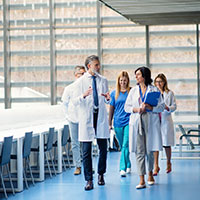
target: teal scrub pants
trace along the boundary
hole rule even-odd
[[[122,170],[126,171],[127,168],[131,168],[131,163],[129,157],[129,125],[128,125],[124,127],[116,127],[114,128],[116,135],[117,138],[120,146],[121,151],[120,166],[120,170]]]

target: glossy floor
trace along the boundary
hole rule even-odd
[[[43,200],[41,199],[49,200],[92,200],[90,199],[99,200],[133,200],[131,199],[140,200],[198,200],[200,197],[200,160],[172,160],[173,171],[169,174],[165,174],[166,160],[161,160],[160,165],[161,169],[159,175],[155,177],[156,183],[154,186],[148,186],[146,189],[136,190],[135,187],[138,183],[139,179],[136,170],[135,159],[133,154],[131,154],[132,164],[132,173],[125,178],[120,177],[118,168],[119,164],[120,152],[112,152],[108,153],[107,172],[105,176],[106,186],[97,186],[97,173],[94,174],[94,190],[90,191],[84,191],[84,187],[85,183],[83,173],[79,176],[74,176],[73,174],[74,168],[56,176],[51,179],[48,179],[35,185],[24,191],[13,196],[9,193],[9,200]],[[94,158],[94,167],[96,170],[96,158]],[[3,196],[1,192],[1,200]]]

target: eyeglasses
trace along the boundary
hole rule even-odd
[[[85,72],[80,73],[82,72],[77,72],[76,75],[84,75]]]

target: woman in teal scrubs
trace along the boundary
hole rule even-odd
[[[121,151],[120,166],[120,174],[122,177],[126,177],[126,173],[130,173],[131,171],[131,163],[129,157],[129,118],[130,114],[125,112],[124,107],[128,94],[130,90],[130,81],[128,73],[126,71],[122,71],[119,75],[116,82],[116,89],[111,92],[111,98],[109,114],[109,125],[110,131],[112,128],[112,121],[114,117],[114,124],[113,122],[115,132],[120,146]]]

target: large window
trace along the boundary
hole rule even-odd
[[[3,12],[7,12],[3,9],[3,1],[0,0],[0,107],[4,107],[4,91],[11,91],[10,96],[11,107],[27,104],[40,103],[52,103],[52,97],[57,100],[53,103],[59,103],[65,86],[74,81],[73,69],[77,65],[84,65],[85,58],[89,55],[94,54],[100,55],[102,66],[102,74],[108,78],[110,90],[114,89],[117,76],[121,70],[125,70],[129,72],[131,80],[131,86],[135,86],[135,79],[134,72],[137,67],[146,65],[146,31],[146,27],[137,25],[129,21],[109,8],[95,0],[56,0],[52,1],[48,0],[16,0],[4,1],[9,3],[9,11],[7,11],[9,18],[9,27],[6,31],[4,28]],[[190,114],[196,114],[198,110],[197,107],[197,81],[196,46],[196,25],[177,25],[175,26],[149,26],[149,62],[153,77],[162,71],[167,77],[169,82],[169,86],[174,92],[177,98],[178,108],[176,112],[177,115]],[[10,73],[10,83],[4,86],[4,69],[8,69]],[[4,65],[4,55],[10,55],[8,64]],[[3,41],[5,34],[9,37],[9,42]],[[3,52],[7,44],[7,52]]]
[[[11,89],[12,103],[14,104],[20,102],[27,102],[25,103],[32,102],[49,102],[50,90],[50,68],[49,45],[49,31],[45,30],[36,30],[15,30],[10,32],[10,37],[11,59]]]
[[[115,86],[116,79],[120,71],[124,70],[128,72],[132,81],[131,85],[133,86],[135,83],[134,69],[145,64],[146,60],[145,51],[146,42],[145,44],[145,26],[138,26],[119,15],[119,14],[104,6],[102,8],[102,39],[102,50],[103,72],[104,74],[109,80],[110,89],[113,89]]]
[[[4,1],[0,0],[0,108],[3,108],[4,106],[4,75],[3,60],[3,2]]]
[[[86,57],[91,54],[97,54],[97,21],[96,4],[96,0],[92,1],[74,1],[56,0],[56,7],[55,11],[56,25],[55,37],[56,55],[57,77],[57,97],[59,101],[63,91],[64,87],[73,81],[74,77],[73,70],[76,65],[83,65]]]
[[[196,25],[188,25],[180,26],[176,26],[155,26],[150,27],[150,61],[153,74],[155,76],[159,73],[164,73],[169,81],[169,86],[176,96],[178,106],[177,109],[176,114],[197,114],[197,75],[196,52]]]
[[[36,1],[38,0],[25,0],[21,1],[17,0],[10,0],[10,10],[9,14],[10,24],[10,29],[9,33],[10,41],[10,52],[11,82],[11,99],[12,107],[27,104],[39,102],[50,102],[50,54],[49,25],[49,0]]]

